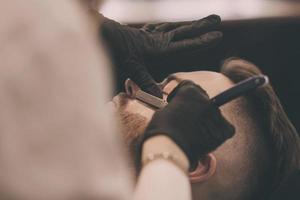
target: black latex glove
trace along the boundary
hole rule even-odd
[[[190,81],[183,81],[176,87],[168,97],[169,104],[164,109],[160,110],[155,113],[144,134],[140,139],[138,147],[138,157],[137,163],[140,163],[142,146],[145,141],[150,138],[159,134],[163,134],[169,137],[184,151],[188,158],[190,163],[191,169],[197,166],[199,159],[208,153],[213,151],[225,141],[233,136],[235,131],[234,127],[223,117],[219,109],[212,104],[211,104],[207,93],[199,86]]]
[[[193,51],[200,49],[204,49],[212,46],[219,42],[222,37],[222,33],[218,31],[215,31],[221,21],[219,16],[215,15],[211,15],[203,19],[189,23],[185,22],[181,27],[178,23],[167,23],[171,26],[176,24],[176,27],[166,31],[165,30],[161,32],[157,31],[150,32],[143,29],[139,29],[120,24],[112,20],[103,17],[103,23],[101,29],[102,36],[107,43],[116,65],[121,70],[145,91],[158,97],[162,97],[161,91],[155,84],[155,82],[145,67],[148,61],[154,58],[166,56],[170,54]]]
[[[168,22],[156,23],[152,24],[152,23],[145,24],[141,29],[147,32],[153,33],[162,32],[167,32],[171,31],[180,27],[187,26],[189,26],[198,21],[185,21],[181,22]],[[211,15],[207,17],[213,17],[211,16],[218,18],[216,17],[220,17],[216,15]],[[219,25],[218,23],[217,25]]]

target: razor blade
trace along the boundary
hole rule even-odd
[[[141,90],[138,90],[135,95],[135,98],[141,101],[146,104],[151,106],[157,109],[161,109],[163,108],[168,104],[166,100],[162,99],[145,92]]]

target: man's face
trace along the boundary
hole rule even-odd
[[[224,105],[220,108],[223,115],[235,128],[235,135],[206,157],[213,158],[209,160],[200,160],[197,169],[189,175],[192,185],[193,199],[215,199],[216,195],[220,195],[221,199],[240,199],[239,197],[249,196],[261,186],[261,177],[265,177],[270,162],[267,144],[256,121],[253,117],[252,112],[256,112],[252,108],[247,99],[242,97],[232,101]],[[134,98],[129,98],[140,88],[131,81],[127,81],[125,85],[128,92],[115,96],[112,105],[121,117],[121,122],[123,126],[123,133],[130,152],[134,157],[135,139],[144,132],[155,111],[155,110]],[[225,76],[219,73],[204,71],[196,71],[198,72],[180,73],[173,74],[163,81],[161,85],[162,86],[165,100],[181,80],[190,80],[201,86],[208,94],[211,98],[233,86],[233,83]]]
[[[190,174],[190,179],[193,184],[193,192],[195,200],[199,195],[203,199],[212,199],[206,196],[204,198],[203,194],[214,195],[217,189],[218,193],[234,194],[228,198],[234,199],[235,195],[247,189],[249,184],[256,184],[259,173],[259,165],[264,165],[261,163],[267,162],[265,145],[261,137],[261,134],[257,134],[256,125],[253,119],[245,111],[244,98],[240,98],[221,107],[221,112],[227,120],[235,126],[236,133],[233,138],[229,139],[216,150],[212,154],[217,164],[213,176],[210,174],[208,179],[207,176],[209,171],[212,166],[207,161],[199,161],[198,174],[194,172]],[[113,105],[118,112],[121,118],[121,122],[123,126],[123,133],[132,155],[134,153],[135,139],[143,133],[155,111],[155,110],[134,98],[129,98],[134,95],[135,91],[139,89],[133,82],[127,81],[125,85],[127,92],[116,96],[113,100]],[[225,76],[219,73],[204,71],[196,71],[198,72],[181,73],[177,73],[170,76],[163,82],[162,86],[165,100],[181,80],[190,80],[201,86],[208,94],[210,98],[233,86],[233,83]],[[191,174],[198,176],[196,183],[191,175]],[[257,164],[257,168],[252,166]],[[212,191],[210,194],[208,191]]]
[[[146,127],[153,115],[155,111],[153,108],[134,98],[134,93],[140,88],[130,80],[127,80],[125,84],[126,93],[120,94],[116,96],[113,100],[120,116],[121,120],[123,126],[126,139],[128,143],[138,135],[143,133]],[[206,71],[197,71],[199,72],[181,73],[173,74],[169,76],[162,82],[161,86],[163,90],[163,98],[166,99],[167,97],[178,84],[182,80],[191,80],[206,90],[210,97],[212,97],[223,91],[227,89],[233,85],[230,80],[223,75],[218,73]]]

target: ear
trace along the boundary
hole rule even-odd
[[[211,178],[215,173],[217,165],[217,162],[215,157],[212,153],[207,155],[199,161],[197,168],[192,172],[189,174],[189,178],[192,184],[193,183],[197,183],[204,182]]]

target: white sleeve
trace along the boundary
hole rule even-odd
[[[187,177],[179,168],[169,161],[163,160],[157,160],[153,161],[144,167],[138,180],[137,186],[135,190],[134,200],[172,200],[176,199],[181,200],[192,200],[191,189],[191,185]]]
[[[102,50],[96,45],[98,41],[84,15],[74,1],[66,0],[11,0],[0,2],[0,130],[0,196],[5,199],[39,200],[56,199],[103,199],[124,200],[131,199],[132,186],[125,156],[122,152],[121,141],[114,118],[104,105],[111,92],[111,78],[107,60]]]

